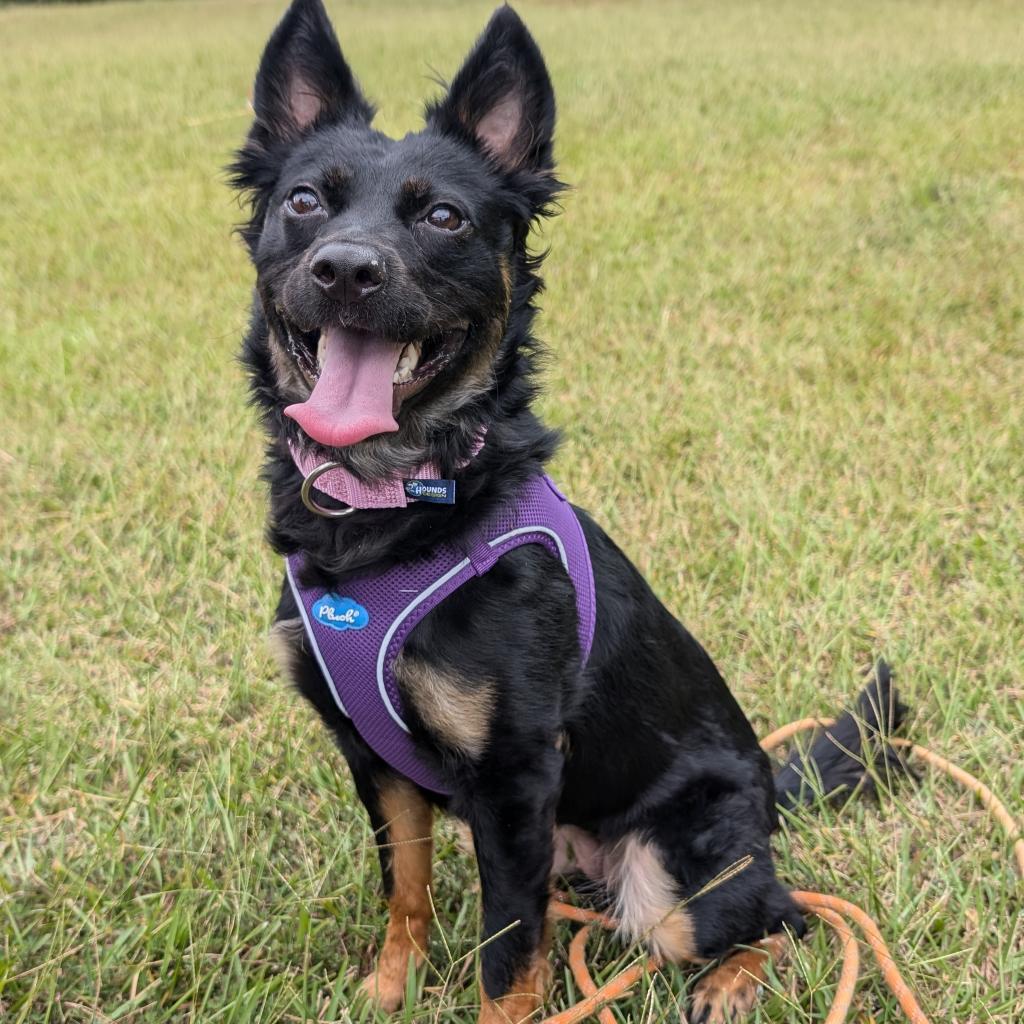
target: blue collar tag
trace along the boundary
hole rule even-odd
[[[433,503],[451,505],[455,504],[455,489],[456,485],[454,480],[445,480],[427,479],[421,480],[413,479],[403,481],[404,489],[406,496],[413,499]]]

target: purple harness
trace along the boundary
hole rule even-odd
[[[352,722],[366,743],[396,770],[426,789],[444,794],[450,791],[418,757],[403,717],[399,688],[393,672],[394,663],[411,631],[428,613],[468,580],[486,573],[504,553],[525,544],[543,544],[565,567],[575,588],[580,646],[584,665],[589,657],[595,628],[596,606],[592,567],[585,537],[571,505],[546,475],[529,479],[511,504],[500,508],[459,543],[441,543],[425,558],[397,566],[380,575],[346,582],[339,594],[300,585],[301,553],[286,558],[287,575],[314,652],[337,706]]]

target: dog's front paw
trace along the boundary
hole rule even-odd
[[[399,971],[394,968],[398,965],[382,965],[362,980],[359,987],[359,996],[368,1000],[385,1013],[393,1013],[400,1009],[405,999],[407,975],[407,971]]]
[[[728,977],[716,977],[714,971],[698,983],[694,993],[689,1014],[689,1024],[734,1024],[753,1010],[761,987],[757,981],[749,976],[735,975]]]
[[[482,1006],[478,1018],[477,1024],[526,1024],[540,1020],[543,998],[539,994],[517,993],[495,1000],[486,1000]]]
[[[377,960],[376,968],[361,982],[359,993],[386,1013],[392,1013],[399,1009],[405,1001],[410,984],[416,985],[415,975],[426,960],[425,953],[427,945],[429,917],[414,917],[393,912],[389,921],[386,938]]]
[[[551,982],[553,972],[550,964],[545,956],[538,954],[527,970],[518,975],[509,993],[496,999],[484,996],[477,1024],[522,1024],[539,1020],[546,992]]]
[[[701,978],[695,987],[690,1012],[690,1024],[732,1024],[753,1010],[771,967],[781,965],[787,958],[790,940],[786,934],[777,933],[760,940],[752,946],[730,955]]]

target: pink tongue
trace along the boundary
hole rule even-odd
[[[330,447],[345,447],[377,434],[396,431],[399,427],[393,416],[393,379],[404,343],[328,327],[320,341],[324,349],[321,373],[310,396],[305,402],[288,406],[284,411],[315,441]]]

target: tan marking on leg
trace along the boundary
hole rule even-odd
[[[482,753],[488,739],[495,701],[493,684],[487,683],[473,683],[461,680],[450,671],[437,668],[402,654],[395,661],[393,673],[405,690],[427,728],[452,748],[476,757]]]
[[[700,958],[696,954],[696,945],[694,925],[691,915],[680,907],[672,910],[650,931],[649,945],[652,951],[663,960],[678,964],[700,962]]]
[[[619,932],[630,941],[645,941],[654,955],[671,962],[693,961],[697,959],[694,925],[690,914],[681,908],[678,887],[663,865],[657,847],[635,835],[628,835],[605,853],[604,864],[607,884],[613,894],[614,900],[612,912],[619,922]]]
[[[306,634],[300,617],[275,622],[268,635],[268,647],[281,675],[294,684],[296,677],[295,665],[299,649]]]
[[[470,825],[464,821],[456,819],[454,822],[454,828],[457,846],[462,853],[468,857],[475,859],[476,856],[475,845]]]
[[[432,809],[412,785],[403,780],[394,780],[380,793],[381,812],[388,823],[386,833],[378,839],[390,847],[392,874],[392,893],[389,902],[389,919],[384,944],[379,955],[377,969],[362,982],[362,991],[387,1012],[395,1012],[404,1000],[410,956],[417,968],[424,962],[431,916],[431,907],[428,892],[431,881],[432,853]]]
[[[494,1000],[482,992],[482,1003],[477,1024],[515,1024],[538,1019],[552,976],[552,969],[547,957],[550,929],[546,929],[544,940],[528,967],[517,975],[508,993]]]
[[[691,1024],[729,1024],[753,1010],[760,989],[766,980],[769,965],[775,963],[777,967],[784,962],[789,950],[790,938],[782,933],[772,935],[751,945],[757,948],[743,949],[729,956],[718,966],[702,977],[695,987],[690,1016]]]

